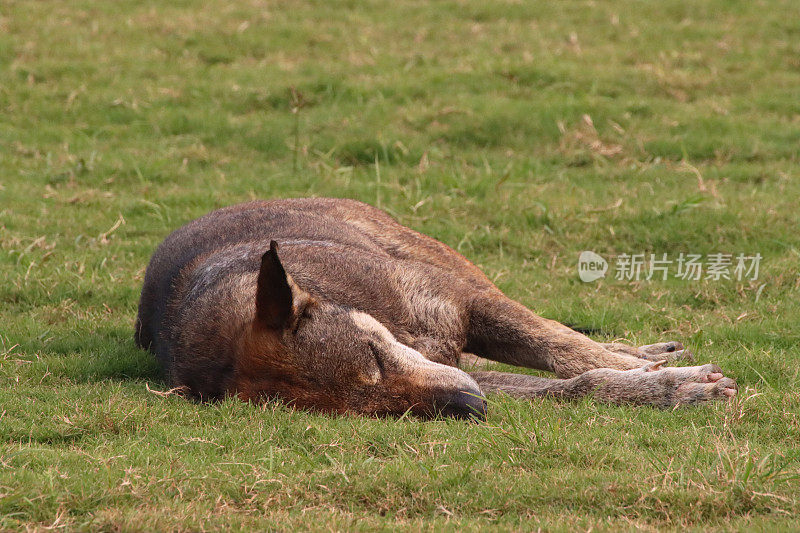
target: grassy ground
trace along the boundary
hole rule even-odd
[[[793,530],[800,514],[800,417],[798,169],[800,134],[800,25],[795,1],[527,2],[395,1],[32,2],[5,0],[0,12],[0,529],[389,529],[679,529]],[[150,357],[133,346],[132,325],[144,268],[153,249],[171,229],[218,206],[255,198],[309,195],[353,197],[385,208],[402,222],[451,244],[483,267],[504,291],[542,314],[586,329],[597,339],[626,339],[637,344],[677,338],[691,345],[701,362],[718,362],[742,387],[736,402],[675,411],[493,398],[487,424],[334,418],[268,405],[199,405],[150,392],[165,388]],[[762,253],[758,281],[578,281],[575,259],[585,248],[601,253]]]

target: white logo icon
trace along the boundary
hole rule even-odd
[[[584,282],[592,282],[600,278],[604,277],[608,269],[608,263],[604,258],[592,251],[582,251],[578,260],[578,271],[580,279]]]

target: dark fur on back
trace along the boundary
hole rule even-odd
[[[257,201],[219,209],[189,223],[170,234],[155,252],[148,267],[142,292],[136,330],[137,344],[145,349],[153,346],[163,364],[168,362],[158,350],[160,332],[168,301],[173,297],[180,273],[205,257],[233,244],[247,244],[254,253],[234,268],[257,273],[260,254],[267,248],[270,240],[291,241],[314,248],[323,255],[334,255],[326,247],[347,247],[349,252],[367,256],[378,261],[391,258],[419,260],[421,251],[430,265],[452,272],[467,270],[471,282],[488,289],[494,287],[474,265],[445,245],[396,223],[383,212],[363,203],[345,199],[299,199]]]

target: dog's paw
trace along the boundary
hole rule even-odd
[[[693,355],[689,350],[685,349],[682,343],[675,341],[671,341],[641,346],[637,349],[639,353],[637,354],[640,358],[652,361],[666,360],[669,361],[694,361]]]
[[[663,360],[646,365],[642,370],[645,374],[644,381],[649,383],[647,388],[653,392],[653,404],[663,407],[674,407],[684,405],[692,405],[713,400],[729,400],[737,394],[737,386],[735,380],[725,376],[718,365],[712,364],[689,367],[676,367],[662,368]]]
[[[639,369],[620,371],[601,369],[588,372],[579,377],[588,380],[586,384],[594,391],[595,396],[599,399],[613,403],[622,403],[642,405],[651,405],[663,408],[670,408],[687,405],[693,405],[714,400],[729,400],[737,394],[737,386],[734,380],[725,376],[719,366],[711,364],[689,367],[661,367],[667,361],[663,360],[650,363]]]
[[[606,349],[613,352],[622,354],[631,355],[647,361],[658,361],[662,360],[673,361],[694,361],[693,355],[690,351],[685,349],[681,343],[676,341],[670,341],[636,347],[621,343],[608,343],[602,344]]]

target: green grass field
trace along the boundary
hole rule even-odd
[[[800,518],[800,175],[800,11],[795,0],[660,2],[299,1],[39,2],[5,0],[0,12],[0,530],[60,528],[68,530],[348,530],[352,529],[463,530],[797,530]],[[151,357],[132,344],[133,323],[143,273],[152,250],[174,228],[217,207],[252,199],[312,195],[356,198],[384,208],[405,224],[446,242],[480,265],[502,290],[539,313],[581,328],[598,340],[622,339],[637,344],[680,339],[695,351],[698,362],[717,362],[741,385],[736,401],[673,411],[492,397],[487,423],[341,418],[232,401],[207,406],[157,394],[166,388]],[[760,253],[763,257],[756,280],[618,281],[612,277],[588,285],[577,279],[577,255],[589,249],[608,257],[624,253]]]

